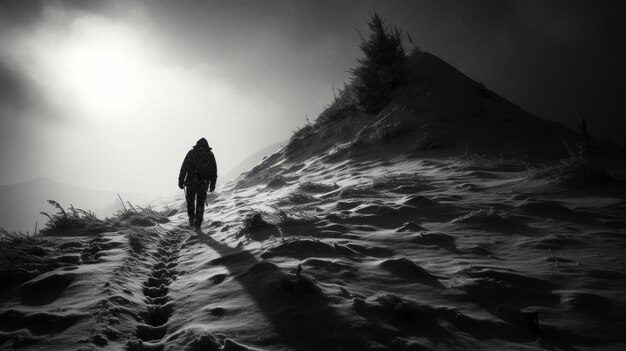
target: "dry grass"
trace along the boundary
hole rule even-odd
[[[342,119],[349,112],[357,110],[357,101],[355,88],[353,84],[344,84],[344,87],[339,89],[334,100],[330,104],[326,105],[324,109],[317,118],[316,123],[323,124]]]
[[[21,232],[10,232],[4,229],[5,228],[0,228],[0,250],[5,247],[10,243],[30,243],[37,242],[37,237],[31,236],[27,233],[25,234]]]
[[[171,211],[157,211],[148,206],[144,208],[140,206],[134,205],[129,202],[124,203],[120,196],[123,208],[115,213],[112,218],[99,219],[94,212],[85,210],[71,206],[66,209],[57,202],[53,200],[48,200],[48,203],[58,211],[53,214],[42,212],[40,213],[48,218],[45,228],[41,232],[42,235],[62,235],[66,236],[89,235],[93,235],[108,231],[115,231],[121,227],[134,226],[152,226],[158,223],[165,223],[169,222],[168,216]]]
[[[22,233],[10,232],[4,229],[0,228],[0,281],[2,281],[0,290],[9,289],[31,279],[42,272],[48,271],[57,267],[52,261],[49,254],[51,250],[55,250],[51,242],[46,241],[39,237],[30,236]]]
[[[529,179],[547,179],[554,183],[567,186],[586,185],[595,185],[604,183],[615,179],[604,170],[595,168],[590,166],[586,157],[584,144],[579,144],[578,150],[572,150],[567,143],[563,141],[564,147],[568,150],[569,157],[550,164],[530,165],[526,165],[525,177]]]
[[[57,213],[51,215],[46,212],[41,212],[42,215],[45,215],[48,219],[46,226],[40,233],[44,235],[91,235],[100,233],[111,229],[107,222],[102,220],[98,219],[95,213],[71,206],[66,210],[57,202],[53,200],[48,200],[49,204],[56,208]]]
[[[263,241],[271,238],[272,237],[280,237],[281,234],[277,226],[268,219],[271,215],[265,212],[257,210],[254,210],[249,212],[243,220],[241,229],[237,233],[236,237],[245,237],[246,240],[250,240]]]
[[[308,213],[305,209],[300,206],[294,205],[295,206],[279,208],[278,206],[274,207],[276,215],[280,224],[293,223],[304,222],[316,220],[315,216]]]
[[[140,226],[144,227],[148,226],[152,226],[158,223],[165,223],[169,222],[168,216],[173,212],[167,209],[163,211],[156,211],[149,206],[145,207],[134,205],[127,200],[126,205],[120,195],[118,196],[122,205],[122,209],[118,210],[114,215],[112,220],[116,225],[133,226]]]
[[[23,258],[24,254],[23,250],[29,251],[31,249],[40,245],[43,241],[41,238],[27,235],[21,232],[10,232],[0,227],[0,268],[6,268],[7,265],[12,265],[16,262],[21,262],[21,258]]]
[[[242,231],[250,232],[268,227],[271,224],[264,219],[264,212],[260,211],[252,211],[244,218],[243,223]]]
[[[460,170],[471,167],[473,168],[478,167],[484,169],[500,169],[503,165],[517,162],[521,166],[521,160],[512,160],[504,158],[503,154],[498,155],[498,156],[482,154],[466,146],[464,154],[452,158],[454,168]]]

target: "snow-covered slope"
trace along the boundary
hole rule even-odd
[[[0,350],[15,347],[46,350],[86,349],[173,350],[398,350],[553,349],[557,350],[624,349],[626,269],[622,255],[626,246],[626,186],[621,159],[603,159],[607,174],[574,157],[560,164],[554,157],[565,152],[561,138],[573,146],[580,136],[562,126],[534,117],[491,93],[431,55],[424,54],[415,61],[416,79],[401,89],[392,103],[377,116],[351,111],[297,133],[288,145],[247,173],[210,195],[202,232],[188,230],[183,195],[165,201],[164,216],[142,211],[89,229],[97,235],[45,238],[46,242],[8,242],[22,257],[3,268],[0,313]],[[552,160],[546,166],[528,169],[527,159]]]

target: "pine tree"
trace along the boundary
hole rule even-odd
[[[359,65],[351,71],[353,75],[353,83],[355,87],[358,107],[366,112],[378,112],[389,103],[392,97],[393,90],[402,83],[406,75],[406,57],[402,42],[402,34],[397,28],[391,29],[377,13],[373,11],[371,20],[368,24],[370,31],[367,39],[361,37],[362,41],[360,47],[365,56],[357,60]]]

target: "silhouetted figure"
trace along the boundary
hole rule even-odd
[[[206,139],[202,137],[187,154],[183,162],[178,179],[178,187],[185,190],[190,226],[194,226],[199,229],[203,220],[205,200],[206,201],[207,190],[214,191],[217,177],[217,167],[214,155]]]

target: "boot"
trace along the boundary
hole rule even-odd
[[[203,213],[201,212],[197,212],[196,215],[195,221],[195,225],[194,225],[196,229],[197,230],[201,228],[201,225],[203,221]]]

